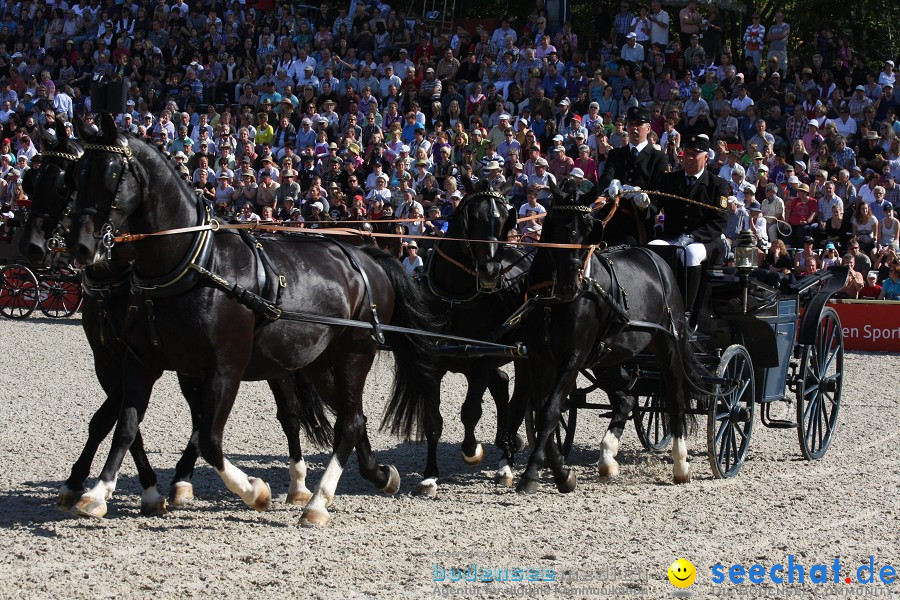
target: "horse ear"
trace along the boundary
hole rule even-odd
[[[515,179],[511,177],[502,185],[498,191],[501,194],[505,196],[509,196],[515,184]]]
[[[555,201],[564,201],[564,195],[562,191],[559,187],[554,179],[550,179],[549,182],[550,191],[553,196]]]
[[[80,115],[75,115],[73,124],[78,137],[83,140],[89,139],[94,133],[93,129],[88,127],[88,125]]]
[[[104,111],[100,113],[101,131],[101,137],[107,144],[113,144],[117,141],[118,133],[114,118],[111,113]]]
[[[489,180],[485,178],[480,179],[475,187],[476,190],[480,192],[488,192],[491,190],[491,186]]]
[[[467,194],[471,194],[474,190],[474,185],[470,177],[465,174],[461,176],[460,180]]]
[[[502,228],[501,234],[499,239],[504,241],[507,239],[509,232],[513,230],[517,225],[517,212],[513,209],[509,207],[507,218]]]
[[[37,123],[38,137],[40,144],[43,149],[47,149],[56,143],[57,141],[56,137],[53,131],[48,131],[40,122]]]
[[[68,134],[64,122],[60,119],[55,120],[55,127],[57,142],[64,146],[65,146],[68,141]]]
[[[586,191],[580,193],[578,199],[580,204],[587,205],[592,205],[596,201],[599,196],[599,189],[597,185],[590,181],[591,185],[590,189]]]

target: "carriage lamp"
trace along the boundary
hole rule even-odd
[[[734,250],[735,266],[740,274],[743,291],[742,298],[742,310],[745,315],[748,309],[749,289],[749,281],[750,275],[756,266],[757,260],[757,250],[754,240],[753,234],[747,228],[739,234]]]
[[[742,274],[749,274],[757,265],[757,249],[751,230],[747,229],[740,233],[734,250],[735,266]]]

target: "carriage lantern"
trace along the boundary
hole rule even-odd
[[[754,240],[753,235],[749,229],[744,229],[739,236],[734,250],[735,266],[742,274],[751,272],[757,265],[757,248]]]
[[[734,250],[735,266],[740,274],[743,287],[743,294],[742,303],[743,313],[747,312],[748,303],[749,277],[751,273],[757,265],[757,249],[753,235],[749,229],[744,229],[739,236]]]

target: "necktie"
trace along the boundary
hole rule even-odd
[[[693,176],[687,175],[686,180],[687,189],[691,189],[696,182],[696,178]]]
[[[636,147],[632,147],[632,154],[634,159],[636,160],[639,154],[639,152],[637,148]]]

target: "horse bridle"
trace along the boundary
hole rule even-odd
[[[460,219],[462,224],[465,252],[471,260],[472,267],[467,266],[447,255],[438,246],[436,249],[437,253],[450,262],[475,278],[477,291],[484,293],[493,293],[498,291],[502,288],[502,284],[492,288],[482,288],[477,272],[478,262],[472,243],[469,239],[469,224],[468,209],[470,205],[487,200],[490,201],[490,231],[488,239],[496,239],[498,244],[503,244],[499,238],[502,227],[498,202],[506,202],[506,197],[497,192],[491,191],[469,193],[457,208],[456,212],[451,215],[450,219]],[[503,275],[508,271],[509,267],[500,272],[499,278],[502,280]]]
[[[582,260],[582,265],[577,278],[579,290],[579,295],[583,292],[585,288],[584,284],[586,280],[590,281],[592,256],[601,245],[595,244],[591,244],[584,247],[585,254]],[[545,300],[551,300],[556,298],[555,290],[557,283],[557,276],[559,268],[554,260],[554,265],[552,277],[550,280],[531,285],[528,289],[529,292],[550,287],[550,292],[548,296],[544,297]],[[592,207],[587,205],[571,204],[553,204],[548,212],[548,218],[552,212],[577,212],[590,215],[593,211]],[[589,215],[590,220],[595,222],[599,220]]]
[[[54,207],[61,207],[53,213],[39,211],[35,203],[31,204],[28,209],[29,218],[39,218],[46,221],[52,219],[56,221],[55,225],[60,225],[60,220],[68,214],[71,192],[65,180],[67,171],[84,155],[80,147],[72,153],[49,150],[42,152],[44,159],[55,158],[64,160],[71,163],[64,167],[51,161],[45,160],[36,176],[45,177],[45,169],[54,168],[60,172],[56,175],[56,183],[54,191],[57,196],[49,203]],[[46,222],[43,228],[47,233]]]
[[[118,192],[121,185],[126,168],[141,183],[140,178],[134,166],[133,152],[125,139],[122,146],[90,143],[83,144],[84,150],[114,154],[123,157],[108,165],[104,177],[103,184],[112,195],[112,199],[106,216],[107,220],[101,228],[99,234],[100,243],[105,250],[109,259],[115,243],[114,239],[116,232],[115,226],[111,219],[113,211],[118,210]],[[84,208],[74,207],[71,211],[72,216],[79,217],[85,215],[95,216],[101,213],[95,199],[94,206]],[[85,160],[84,169],[88,166],[89,161]]]

